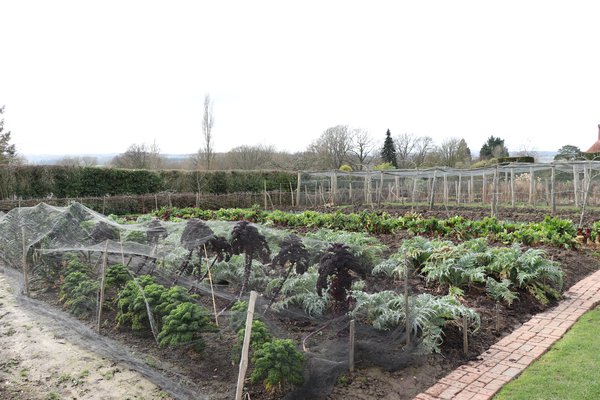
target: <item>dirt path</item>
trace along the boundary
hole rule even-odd
[[[0,399],[22,400],[93,399],[172,399],[169,394],[140,374],[121,362],[114,362],[67,340],[64,333],[54,329],[47,322],[45,317],[33,312],[20,304],[11,285],[11,278],[0,272]]]

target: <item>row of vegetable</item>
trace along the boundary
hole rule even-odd
[[[547,216],[541,222],[523,223],[519,222],[501,221],[493,217],[487,217],[480,220],[468,220],[461,216],[456,216],[445,219],[439,219],[434,217],[426,218],[416,213],[408,213],[402,216],[393,216],[385,212],[365,211],[354,213],[345,213],[338,211],[331,213],[324,213],[313,211],[306,211],[297,213],[277,210],[265,211],[257,207],[249,209],[222,209],[214,211],[195,208],[178,208],[168,207],[155,211],[153,215],[164,220],[177,221],[193,218],[208,220],[236,221],[243,220],[264,224],[273,224],[288,228],[304,227],[324,228],[354,232],[365,232],[373,234],[389,234],[402,230],[406,230],[416,235],[447,237],[463,240],[485,237],[504,244],[519,243],[526,245],[547,244],[572,249],[576,244],[577,228],[573,221]],[[592,241],[599,236],[600,222],[596,222],[590,229]]]

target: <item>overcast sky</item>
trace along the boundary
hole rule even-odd
[[[389,128],[394,136],[403,133],[432,137],[437,144],[449,137],[464,138],[475,155],[490,135],[502,137],[509,149],[555,150],[568,143],[586,150],[597,138],[600,113],[600,2],[594,1],[258,1],[54,1],[0,0],[0,105],[5,104],[5,127],[12,131],[13,141],[21,154],[79,154],[124,152],[130,144],[156,142],[163,153],[193,153],[200,147],[204,93],[213,96],[215,150],[224,152],[240,144],[270,144],[281,150],[302,151],[329,126],[344,124],[365,129],[380,142]]]

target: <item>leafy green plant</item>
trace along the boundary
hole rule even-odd
[[[252,327],[250,335],[250,352],[261,347],[265,343],[272,340],[272,336],[266,325],[261,320],[252,320]],[[237,364],[240,360],[245,334],[245,327],[238,330],[236,341],[232,350],[232,362]]]
[[[486,291],[489,296],[494,300],[498,302],[503,302],[510,306],[514,300],[518,300],[518,293],[509,289],[513,284],[510,280],[504,279],[498,283],[493,277],[488,277],[486,283]]]
[[[109,266],[106,271],[105,280],[105,284],[107,288],[113,288],[117,290],[120,290],[132,279],[126,266],[121,263],[117,263]]]
[[[421,340],[420,347],[426,352],[439,352],[443,339],[443,328],[449,323],[460,324],[463,318],[467,316],[471,328],[474,332],[480,328],[480,317],[475,311],[463,305],[453,296],[438,297],[428,294],[421,294],[409,298],[409,315],[412,334]],[[356,318],[373,325],[377,330],[391,330],[406,322],[406,313],[404,297],[399,295],[392,291],[384,291],[376,293],[355,292],[356,305],[351,314]]]
[[[89,317],[94,313],[97,306],[97,294],[99,287],[99,281],[93,278],[89,267],[73,255],[67,263],[66,273],[60,287],[59,300],[70,312],[79,317],[85,318]]]
[[[229,319],[230,327],[233,332],[237,332],[244,327],[246,319],[247,314],[248,302],[240,300],[233,304],[230,310]]]
[[[158,336],[159,345],[162,347],[193,343],[193,347],[196,351],[200,351],[205,347],[199,333],[215,330],[215,326],[211,323],[208,312],[198,304],[190,302],[181,302],[164,317],[162,328]]]
[[[267,391],[272,393],[275,392],[282,392],[287,389],[289,385],[299,385],[303,383],[303,368],[304,358],[303,354],[296,349],[294,342],[290,339],[275,339],[263,344],[259,349],[255,350],[252,360],[254,368],[250,378],[252,383],[256,383],[262,380]]]
[[[118,326],[128,325],[135,331],[142,331],[150,328],[150,322],[148,318],[148,312],[147,301],[151,313],[154,313],[156,306],[160,304],[161,297],[167,289],[163,286],[156,283],[153,277],[148,275],[144,275],[137,278],[137,283],[133,280],[129,281],[124,288],[119,294],[117,304],[119,310],[116,317]],[[137,285],[145,292],[142,293]]]
[[[427,281],[435,281],[448,286],[449,292],[457,296],[462,296],[464,287],[473,283],[478,283],[485,282],[486,275],[485,270],[485,266],[481,264],[481,257],[475,252],[470,251],[469,246],[464,244],[458,246],[448,245],[433,250],[425,262],[422,271],[425,275]]]
[[[330,306],[331,301],[328,295],[319,296],[315,290],[319,276],[314,267],[309,267],[306,273],[299,275],[292,273],[290,277],[285,282],[280,292],[283,296],[283,299],[276,301],[272,306],[274,310],[280,310],[288,308],[293,305],[301,307],[309,316],[317,318],[323,316],[325,312]],[[267,287],[266,293],[270,293],[271,290],[279,284],[279,280],[274,278]]]

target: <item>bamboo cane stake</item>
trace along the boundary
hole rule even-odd
[[[207,273],[208,275],[211,292],[213,308],[215,319],[215,325],[219,327],[218,318],[215,297],[211,272],[211,265],[210,265],[206,247],[206,243],[202,246],[204,247],[205,259],[207,267]]]

